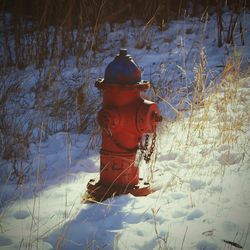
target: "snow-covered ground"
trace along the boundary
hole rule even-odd
[[[34,147],[33,156],[37,166],[38,175],[46,170],[47,176],[37,180],[31,191],[28,184],[20,187],[22,194],[3,208],[1,212],[1,228],[0,243],[2,249],[106,249],[231,249],[232,245],[223,241],[237,243],[245,249],[250,249],[250,197],[249,193],[250,181],[250,163],[249,146],[250,132],[249,127],[250,77],[241,81],[230,88],[235,95],[230,102],[222,103],[228,99],[228,92],[220,92],[209,97],[205,103],[205,107],[195,111],[190,122],[190,117],[171,124],[164,123],[159,133],[158,158],[152,169],[142,166],[141,175],[150,179],[153,171],[153,185],[162,186],[159,190],[145,197],[135,197],[131,195],[125,195],[107,200],[99,204],[80,204],[81,196],[86,188],[86,184],[89,179],[98,176],[99,156],[90,152],[88,156],[83,151],[86,137],[60,133],[53,136],[46,142],[40,144],[38,152]],[[228,120],[233,124],[230,131],[223,128]],[[1,190],[2,195],[9,191],[6,185],[5,190]],[[45,187],[39,192],[41,186]]]
[[[250,249],[250,163],[249,146],[250,132],[249,128],[250,120],[249,108],[250,102],[250,78],[225,81],[218,90],[208,96],[202,108],[193,109],[189,114],[180,112],[178,120],[170,122],[164,121],[158,132],[157,161],[153,164],[147,165],[143,163],[140,168],[141,176],[148,179],[156,191],[146,197],[135,197],[131,195],[125,195],[109,199],[99,204],[81,204],[81,198],[89,179],[99,177],[99,158],[98,149],[92,150],[87,147],[90,137],[84,134],[58,133],[51,136],[46,141],[31,145],[29,163],[33,165],[29,180],[20,185],[8,181],[8,162],[1,160],[0,223],[0,249],[149,249],[235,249],[239,248]],[[142,77],[153,81],[156,94],[162,97],[168,95],[171,105],[164,102],[160,103],[161,110],[167,121],[174,104],[180,102],[175,99],[177,88],[185,88],[185,94],[189,90],[194,78],[194,68],[199,62],[199,55],[203,46],[206,54],[208,75],[211,80],[220,72],[233,49],[227,46],[218,49],[216,43],[215,18],[211,18],[208,23],[201,23],[194,18],[183,21],[172,22],[166,31],[159,32],[156,26],[146,29],[130,27],[128,23],[116,26],[112,33],[107,25],[108,34],[107,42],[95,60],[102,64],[90,66],[90,76],[96,79],[103,76],[104,69],[118,51],[122,41],[126,38],[129,52],[142,69]],[[234,46],[242,51],[244,66],[248,67],[250,35],[245,31],[245,47]],[[135,49],[135,44],[143,35],[152,48]],[[36,74],[31,69],[22,75],[30,81],[26,86],[35,82]],[[70,76],[78,70],[69,67],[63,74]],[[245,18],[249,21],[250,15],[246,14]],[[173,91],[171,96],[169,90]]]

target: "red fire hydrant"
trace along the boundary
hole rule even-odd
[[[140,70],[131,57],[127,54],[127,50],[121,49],[119,55],[110,63],[106,69],[104,79],[98,79],[95,86],[103,92],[103,107],[98,113],[97,120],[102,130],[102,142],[100,154],[100,179],[97,181],[91,179],[86,187],[89,195],[96,200],[100,201],[115,195],[131,193],[136,196],[143,196],[149,194],[151,191],[148,183],[145,183],[139,176],[139,172],[136,160],[136,154],[142,138],[145,133],[155,133],[157,125],[162,119],[157,106],[155,103],[144,99],[140,96],[140,92],[149,88],[151,84],[147,81],[141,81],[141,74]]]

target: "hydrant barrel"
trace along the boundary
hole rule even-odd
[[[127,54],[127,50],[121,49],[119,55],[106,67],[104,79],[98,79],[96,83],[96,87],[102,90],[103,98],[103,102],[101,110],[97,113],[97,119],[98,123],[102,129],[102,139],[100,155],[100,180],[98,185],[109,187],[116,187],[117,193],[122,187],[133,188],[139,183],[139,171],[136,159],[136,155],[141,139],[145,133],[155,133],[158,123],[162,120],[158,107],[155,103],[141,97],[140,92],[150,87],[150,82],[141,80],[141,73],[139,68],[130,55]]]

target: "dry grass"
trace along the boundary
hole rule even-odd
[[[249,143],[246,135],[247,131],[247,125],[250,121],[250,114],[247,105],[247,93],[242,91],[243,84],[242,75],[240,72],[240,55],[236,52],[234,57],[229,58],[221,75],[220,83],[215,83],[206,84],[207,76],[204,63],[198,64],[195,69],[194,91],[192,100],[189,104],[190,108],[187,112],[178,110],[178,115],[176,121],[168,122],[162,129],[162,133],[168,134],[168,148],[164,149],[165,153],[170,152],[178,152],[178,154],[184,154],[187,162],[190,166],[187,172],[184,182],[188,181],[188,178],[192,179],[193,175],[199,175],[204,176],[204,171],[209,178],[211,178],[211,182],[219,177],[222,182],[227,166],[239,161],[239,169],[248,151]],[[220,151],[225,152],[219,157],[220,161],[221,167],[216,169],[205,167],[207,163],[216,156],[216,151]],[[172,185],[176,188],[181,187],[183,182],[178,180],[178,178],[174,178],[174,184],[163,188],[164,192],[171,191]],[[198,149],[202,155],[200,159],[195,159],[192,152],[194,148]],[[232,159],[234,152],[238,152],[238,159]],[[194,205],[191,192],[190,190],[190,203]],[[171,171],[171,166],[167,166]]]
[[[81,73],[70,79],[65,79],[62,73],[62,68],[58,66],[56,67],[49,67],[42,70],[34,86],[30,88],[28,94],[22,82],[22,77],[16,78],[11,75],[1,74],[0,99],[1,104],[0,117],[0,154],[1,158],[12,162],[12,170],[11,179],[17,179],[17,183],[21,184],[24,180],[28,176],[31,164],[29,164],[29,147],[30,143],[37,143],[40,139],[40,128],[43,127],[41,134],[42,140],[47,139],[49,135],[62,131],[71,131],[77,133],[81,133],[85,131],[95,123],[94,115],[99,108],[99,104],[98,96],[93,96],[89,99],[89,91],[88,84],[82,84],[82,78]]]
[[[47,61],[57,60],[64,66],[68,58],[74,56],[76,66],[81,66],[82,62],[82,57],[90,50],[95,52],[99,50],[106,37],[101,35],[99,28],[101,24],[108,22],[112,25],[116,22],[121,22],[138,19],[144,20],[145,27],[141,32],[135,47],[140,49],[146,46],[149,50],[151,46],[151,39],[147,27],[153,23],[157,25],[161,31],[166,29],[168,23],[171,19],[191,15],[203,18],[207,14],[209,10],[214,8],[214,4],[208,2],[200,1],[200,8],[196,8],[197,2],[192,0],[193,8],[188,8],[190,1],[176,0],[160,1],[144,1],[142,5],[140,0],[99,1],[89,0],[74,1],[64,0],[63,3],[58,0],[51,1],[47,0],[37,0],[33,1],[25,0],[16,0],[11,4],[6,1],[2,1],[0,5],[0,12],[3,11],[2,20],[3,24],[1,34],[2,49],[0,51],[1,58],[0,62],[0,66],[14,66],[20,68],[24,68],[31,64],[35,65],[39,68],[43,67]],[[237,2],[233,2],[228,6],[231,10],[231,17],[228,27],[223,27],[222,7],[228,5],[227,1],[218,1],[217,7],[218,27],[220,27],[218,34],[218,45],[222,47],[224,35],[227,43],[233,44],[236,32],[240,36],[242,45],[244,42],[244,24],[240,19],[241,13],[245,12],[249,5],[246,0],[240,4]],[[14,18],[10,19],[4,12],[6,10],[13,14]]]

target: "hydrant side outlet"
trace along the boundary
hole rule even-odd
[[[139,169],[136,162],[136,155],[141,139],[145,133],[155,133],[158,123],[162,120],[157,105],[153,102],[143,99],[139,93],[149,87],[149,81],[141,81],[141,73],[139,68],[130,56],[128,55],[126,50],[122,49],[112,62],[106,68],[104,80],[98,79],[96,86],[103,91],[103,108],[98,112],[97,119],[98,123],[102,129],[102,141],[100,155],[100,180],[96,182],[90,181],[87,187],[89,194],[97,200],[102,200],[114,195],[129,193],[139,196],[148,194],[151,192],[148,184],[141,185],[139,177]]]

